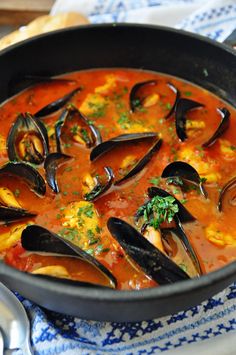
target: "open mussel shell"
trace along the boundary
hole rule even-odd
[[[223,187],[220,193],[218,203],[218,209],[221,213],[223,209],[223,203],[226,198],[227,194],[231,194],[231,192],[233,196],[228,196],[230,197],[228,202],[229,202],[231,206],[236,206],[236,177],[230,179]]]
[[[44,168],[46,172],[46,178],[47,182],[50,187],[55,193],[59,193],[60,190],[58,185],[56,175],[58,167],[65,162],[71,158],[70,156],[60,153],[50,153],[46,158],[44,164]]]
[[[217,129],[210,139],[208,139],[208,141],[202,144],[202,147],[206,148],[211,146],[215,143],[217,139],[221,137],[225,131],[229,128],[230,120],[230,113],[228,109],[226,108],[219,109],[219,107],[217,110],[220,114],[222,118],[220,123]]]
[[[67,78],[54,77],[49,75],[22,75],[22,74],[14,77],[9,81],[8,88],[8,96],[12,96],[21,91],[31,86],[39,83],[60,82],[71,82],[71,83],[75,82],[75,80]]]
[[[198,173],[195,168],[194,168],[189,164],[185,162],[181,161],[176,161],[167,165],[164,169],[161,176],[163,178],[174,178],[177,177],[181,179],[183,183],[183,185],[190,183],[188,182],[195,184],[199,189],[205,198],[207,198],[207,193],[205,190],[200,177]],[[175,180],[173,179],[173,184],[175,184]],[[176,180],[176,184],[178,184],[178,180]]]
[[[0,206],[0,223],[11,223],[28,217],[32,217],[36,215],[35,213],[27,211],[27,210],[19,208],[16,208],[4,206]]]
[[[31,276],[37,278],[45,279],[50,281],[51,280],[58,281],[66,286],[69,285],[71,286],[72,285],[76,287],[76,286],[89,288],[99,288],[108,290],[111,289],[110,287],[97,284],[98,283],[91,283],[83,281],[79,281],[65,278],[52,276],[49,275],[37,274],[36,275],[31,273]]]
[[[97,178],[96,180],[96,184],[94,188],[83,196],[86,201],[94,201],[100,197],[111,188],[112,184],[114,180],[114,175],[113,170],[109,167],[104,167],[104,170],[106,174],[107,178],[107,180],[105,184],[101,184]]]
[[[130,93],[129,102],[130,100],[130,106],[131,112],[135,112],[141,105],[142,107],[142,102],[144,98],[141,98],[139,95],[139,90],[144,87],[147,86],[154,86],[158,83],[157,82],[156,80],[149,80],[147,81],[141,82],[134,85],[131,90]]]
[[[32,190],[37,194],[41,196],[44,196],[46,192],[46,187],[45,182],[43,178],[37,170],[35,169],[30,165],[25,163],[15,162],[9,162],[0,168],[0,175],[16,176],[17,177],[24,180],[27,184],[31,190]]]
[[[201,266],[195,251],[192,246],[183,228],[182,224],[178,215],[174,218],[174,219],[176,223],[176,227],[173,230],[176,235],[182,242],[185,248],[186,252],[189,256],[192,261],[193,264],[199,276],[200,275],[202,274]]]
[[[175,121],[176,129],[176,133],[178,137],[181,141],[185,141],[187,139],[186,126],[186,115],[188,111],[201,107],[204,107],[204,105],[198,102],[189,99],[183,98],[179,98],[176,105]]]
[[[162,139],[158,139],[148,151],[135,165],[125,176],[115,182],[115,185],[118,185],[124,182],[130,178],[134,176],[140,172],[149,162],[152,158],[156,152],[158,152],[161,147],[162,143]]]
[[[166,191],[157,187],[151,187],[149,188],[148,189],[148,195],[151,199],[152,198],[158,195],[158,196],[163,197],[167,197],[169,196],[174,197],[175,200],[179,210],[176,215],[177,215],[181,223],[182,222],[183,223],[195,221],[196,219],[183,205],[177,198],[170,194]],[[138,213],[137,215],[137,219],[139,217]]]
[[[54,253],[69,256],[77,257],[91,264],[108,278],[113,288],[115,288],[117,284],[117,280],[107,268],[91,255],[87,253],[76,245],[54,233],[38,225],[30,225],[23,230],[21,238],[21,242],[24,249],[28,251]]]
[[[103,142],[92,149],[90,156],[90,160],[93,161],[97,159],[106,153],[110,151],[116,147],[127,143],[138,142],[144,140],[153,138],[158,136],[158,134],[154,132],[148,132],[144,133],[124,134],[113,138],[107,141]]]
[[[55,125],[55,130],[57,149],[58,152],[61,152],[61,137],[62,129],[65,125],[67,120],[71,119],[72,118],[76,118],[78,125],[81,123],[85,126],[84,127],[83,131],[86,131],[86,134],[81,137],[85,144],[88,148],[99,145],[102,141],[102,138],[100,132],[97,127],[96,128],[93,124],[89,123],[89,121],[77,108],[73,106],[69,106],[64,110],[63,111]]]
[[[81,91],[81,88],[79,87],[70,92],[64,96],[50,103],[35,113],[34,116],[38,118],[42,118],[45,116],[47,116],[57,111],[65,106],[69,101],[77,92]]]
[[[168,248],[167,253],[170,258],[181,267],[187,272],[189,276],[193,277],[200,276],[202,273],[200,264],[198,259],[195,253],[192,248],[193,247],[187,249],[186,244],[187,243],[182,240],[187,238],[185,234],[182,229],[176,228],[163,228],[160,230],[161,234],[162,242],[165,242],[164,247],[167,242]],[[169,236],[173,240],[176,245],[172,250],[171,244],[169,244]],[[181,235],[184,234],[184,237]]]
[[[49,149],[49,144],[47,130],[43,123],[36,119],[35,117],[28,113],[24,113],[19,115],[14,123],[11,128],[8,135],[7,142],[7,148],[9,159],[13,161],[24,161],[29,162],[35,164],[40,164],[44,161],[45,157],[48,153]]]
[[[121,219],[112,217],[113,218],[109,218],[107,225],[109,230],[112,235],[118,242],[131,259],[135,261],[139,265],[146,275],[151,276],[153,280],[160,284],[167,284],[189,279],[189,276],[176,264],[148,241],[145,237],[129,224],[122,220]]]
[[[175,111],[176,109],[177,103],[180,98],[180,93],[178,89],[172,84],[171,83],[167,83],[168,87],[174,92],[176,96],[175,95],[175,100],[170,110],[165,117],[167,119],[171,117]]]

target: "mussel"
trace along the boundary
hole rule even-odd
[[[11,190],[6,187],[2,186],[1,188],[0,186],[0,219],[1,223],[8,223],[17,221],[23,218],[35,216],[37,214],[28,211],[22,208],[21,204],[20,204]]]
[[[149,196],[151,199],[138,209],[135,216],[135,221],[140,224],[140,220],[142,217],[142,223],[140,227],[143,233],[146,229],[146,228],[150,226],[155,229],[163,228],[162,225],[163,223],[168,225],[173,229],[175,233],[182,242],[185,249],[197,271],[198,274],[201,274],[201,267],[195,252],[188,239],[186,235],[182,226],[182,223],[187,222],[193,222],[195,219],[176,198],[164,190],[157,188],[150,188],[148,191]],[[174,221],[174,227],[172,226]]]
[[[230,120],[230,113],[228,109],[226,108],[221,108],[223,109],[218,108],[217,110],[218,112],[221,116],[221,121],[217,129],[210,139],[209,137],[209,140],[202,144],[202,147],[206,148],[211,146],[215,143],[218,138],[222,136],[225,131],[229,128]]]
[[[172,116],[173,113],[175,112],[178,100],[180,99],[180,93],[178,89],[179,88],[176,88],[173,84],[169,83],[167,83],[168,87],[175,93],[175,100],[172,106],[169,111],[165,116],[166,120],[167,119]]]
[[[55,125],[55,131],[57,148],[57,152],[61,152],[61,138],[62,128],[66,126],[66,122],[74,120],[75,125],[71,127],[69,133],[74,141],[84,145],[89,148],[99,145],[102,141],[101,135],[98,129],[92,124],[89,121],[76,107],[71,105],[66,108],[62,113]]]
[[[75,82],[75,80],[67,78],[61,77],[55,77],[48,75],[18,75],[14,77],[9,81],[8,90],[8,96],[10,97],[23,90],[35,84],[41,83],[58,82],[66,82],[71,83]]]
[[[158,136],[158,134],[154,132],[147,132],[145,133],[124,134],[113,138],[107,141],[103,142],[92,149],[90,156],[90,160],[93,161],[97,159],[106,153],[110,151],[116,147],[128,143],[133,143],[141,141],[148,139],[154,138]]]
[[[7,148],[9,159],[12,161],[22,161],[29,162],[35,164],[40,164],[44,161],[45,157],[48,153],[49,149],[49,145],[47,132],[46,128],[43,123],[36,119],[35,117],[28,113],[20,114],[12,126],[9,132],[7,140]]]
[[[46,186],[43,178],[37,170],[35,169],[30,165],[25,163],[15,162],[10,162],[3,165],[0,169],[0,176],[3,175],[10,176],[14,176],[18,178],[23,179],[32,191],[41,196],[44,196],[46,192]]]
[[[74,95],[80,91],[81,91],[81,88],[79,87],[75,89],[74,89],[70,92],[64,96],[50,103],[35,113],[34,116],[38,118],[42,118],[51,114],[57,111],[65,106]]]
[[[131,112],[135,112],[136,110],[142,106],[142,101],[143,103],[144,98],[140,97],[139,93],[140,89],[141,89],[146,86],[154,86],[158,83],[157,82],[156,80],[149,80],[147,81],[138,83],[133,86],[131,90],[130,95],[129,102],[130,100],[130,106]]]
[[[148,151],[134,166],[127,174],[118,180],[115,181],[115,185],[118,185],[124,182],[128,179],[134,176],[140,172],[148,163],[152,158],[156,152],[158,152],[161,147],[162,143],[162,139],[157,139],[150,149]]]
[[[105,183],[103,183],[101,182],[99,177],[97,176],[96,176],[93,178],[94,182],[94,186],[91,191],[85,193],[84,196],[83,196],[86,201],[93,201],[100,197],[111,188],[112,184],[114,180],[114,175],[113,170],[109,167],[104,167],[105,175],[106,173],[107,179]]]
[[[226,198],[227,194],[229,195],[228,203],[233,207],[235,207],[236,205],[236,177],[234,177],[228,181],[223,187],[220,193],[218,203],[218,209],[221,213],[223,209],[223,203]]]
[[[167,165],[164,169],[162,173],[161,177],[166,178],[168,183],[173,183],[171,184],[177,185],[186,190],[188,189],[189,183],[197,187],[206,199],[207,197],[207,193],[204,188],[203,183],[198,173],[195,168],[194,168],[189,164],[185,162],[181,161],[176,161]]]
[[[0,206],[0,219],[1,223],[10,223],[15,222],[22,219],[31,217],[36,216],[36,213],[32,212],[30,212],[22,208],[15,208],[7,206]]]
[[[181,141],[185,141],[187,139],[186,126],[186,115],[188,111],[192,110],[197,108],[204,107],[204,105],[198,102],[189,99],[183,98],[179,98],[176,105],[175,121],[176,129],[176,133],[178,137]]]
[[[22,231],[21,241],[23,248],[28,251],[39,252],[54,253],[66,256],[70,256],[79,258],[89,263],[106,277],[109,281],[110,287],[115,288],[117,284],[117,280],[107,268],[91,255],[87,253],[76,245],[62,237],[38,225],[31,225]],[[82,286],[87,285],[82,282],[81,284]],[[80,284],[77,280],[76,284],[79,285]],[[96,284],[93,285],[96,286]]]
[[[70,156],[60,153],[50,153],[46,158],[44,164],[44,168],[46,172],[46,178],[47,182],[50,187],[55,193],[59,193],[60,190],[59,189],[57,181],[56,174],[58,166],[62,164],[71,158]]]
[[[36,213],[28,211],[22,207],[10,189],[6,187],[2,186],[0,188],[0,221],[3,223],[9,223],[17,221],[23,218],[31,217],[36,215]],[[37,181],[38,175],[37,171],[32,168],[33,170],[25,164],[21,163],[9,163],[5,165],[0,169],[0,176],[3,175],[9,176],[14,175],[18,177],[23,178],[34,192],[41,193],[45,193],[41,186],[40,181]]]
[[[145,237],[129,224],[121,219],[112,217],[108,221],[107,226],[109,230],[112,235],[118,242],[122,247],[129,257],[135,261],[147,275],[153,277],[151,278],[159,284],[167,284],[189,279],[189,277],[182,269],[163,253],[149,242]]]

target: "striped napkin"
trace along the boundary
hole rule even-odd
[[[201,355],[236,355],[235,339],[236,331],[236,283],[235,283],[214,297],[188,310],[169,316],[147,321],[132,323],[114,323],[87,321],[43,309],[18,295],[26,309],[31,320],[32,342],[35,354],[44,355],[94,354],[99,355],[109,354],[136,355],[147,355],[164,353],[168,355],[193,355],[201,353]],[[202,34],[219,41],[223,41],[236,27],[236,1],[225,0],[219,1],[189,0],[76,0],[57,0],[52,9],[52,14],[68,11],[78,11],[87,16],[92,23],[113,22],[130,22],[166,25]],[[15,353],[21,355],[20,350]]]

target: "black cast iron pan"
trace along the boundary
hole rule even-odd
[[[202,37],[181,31],[152,26],[130,25],[94,25],[57,31],[28,40],[12,47],[0,53],[0,101],[6,100],[12,83],[12,79],[29,74],[46,75],[55,75],[85,69],[107,67],[124,67],[141,68],[166,73],[182,78],[199,85],[213,92],[236,107],[236,55],[232,49]],[[0,262],[0,281],[29,299],[49,309],[77,316],[88,319],[114,321],[135,321],[153,318],[173,313],[190,307],[212,296],[236,280],[236,261],[223,268],[200,278],[160,287],[138,291],[119,291],[85,288],[66,285],[59,281],[51,281],[18,271]]]

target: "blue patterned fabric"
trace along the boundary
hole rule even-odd
[[[26,309],[31,322],[33,350],[39,355],[72,354],[93,354],[100,355],[104,354],[147,355],[164,353],[168,354],[168,350],[182,348],[181,355],[190,353],[184,350],[184,345],[204,342],[223,334],[231,333],[236,330],[236,283],[235,283],[214,297],[188,310],[169,316],[154,320],[132,323],[110,323],[91,321],[87,321],[46,310],[41,308],[18,295]],[[172,25],[178,28],[199,33],[220,41],[224,40],[236,26],[236,1],[168,0],[133,0],[127,1],[123,0],[58,0],[52,9],[52,13],[63,11],[77,10],[88,16],[92,23],[123,21],[123,22],[143,22],[163,24],[165,14],[168,26],[172,20]],[[22,354],[18,350],[17,355]],[[214,350],[210,353],[214,355]]]
[[[91,321],[87,321],[46,310],[41,308],[18,295],[26,309],[31,321],[32,329],[32,341],[35,354],[41,355],[70,354],[94,354],[99,355],[110,354],[143,355],[160,354],[162,351],[168,354],[168,350],[179,348],[187,344],[191,344],[207,340],[236,330],[236,283],[217,295],[199,305],[173,315],[153,320],[133,323],[112,323]],[[20,351],[16,351],[16,355],[22,355]]]

